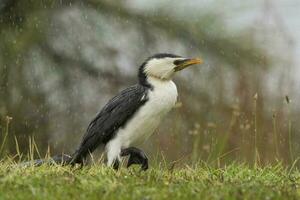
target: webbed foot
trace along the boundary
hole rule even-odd
[[[131,166],[133,164],[137,164],[141,165],[141,169],[142,171],[146,171],[148,168],[148,159],[145,153],[141,150],[135,147],[128,147],[130,148],[123,149],[121,152],[120,156],[127,156],[129,155],[128,163],[127,164],[127,168]]]

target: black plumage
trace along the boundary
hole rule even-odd
[[[145,104],[148,100],[147,95],[149,88],[144,86],[140,84],[137,84],[126,89],[122,91],[117,95],[110,100],[96,116],[90,123],[85,134],[82,139],[81,143],[79,147],[72,157],[72,163],[82,163],[83,160],[89,153],[94,151],[98,146],[102,144],[104,145],[114,137],[118,129],[124,126],[131,118],[141,106]]]

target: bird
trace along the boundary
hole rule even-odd
[[[120,92],[106,103],[103,107],[90,122],[86,130],[76,151],[70,156],[65,154],[53,157],[54,162],[74,165],[77,164],[83,164],[88,156],[97,148],[101,146],[105,147],[107,162],[107,166],[111,167],[116,170],[119,169],[120,163],[124,157],[128,156],[127,168],[134,164],[140,165],[142,170],[147,170],[149,166],[147,157],[144,151],[132,145],[146,141],[154,132],[158,127],[161,121],[165,118],[167,114],[176,105],[178,93],[176,86],[172,79],[176,73],[190,66],[203,63],[202,59],[198,58],[187,58],[173,54],[167,53],[158,53],[146,59],[141,65],[138,70],[137,76],[138,80],[136,84],[125,89]],[[39,164],[44,163],[40,159]]]
[[[91,153],[99,146],[104,146],[107,157],[107,165],[112,167],[118,169],[123,156],[129,156],[127,167],[133,164],[140,164],[142,170],[148,170],[148,159],[145,153],[141,150],[130,145],[146,141],[156,129],[162,120],[175,105],[177,101],[178,92],[175,84],[172,79],[176,73],[192,65],[199,64],[203,62],[201,58],[187,58],[173,54],[167,53],[159,53],[147,58],[140,66],[138,72],[138,83],[123,90],[110,100],[106,104],[88,125],[86,132],[83,136],[80,145],[72,156],[71,163],[82,163],[87,156]]]

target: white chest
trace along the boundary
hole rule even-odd
[[[137,112],[134,116],[127,124],[123,129],[120,129],[116,135],[116,139],[120,142],[122,147],[128,147],[131,143],[144,141],[146,139],[154,132],[163,118],[174,106],[177,100],[177,89],[175,84],[171,81],[163,81],[155,79],[151,79],[147,81],[149,81],[153,87],[153,90],[149,90],[148,95],[148,100]]]

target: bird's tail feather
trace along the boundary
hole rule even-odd
[[[38,159],[31,161],[22,162],[20,165],[25,167],[30,166],[41,166],[43,164],[54,164],[67,165],[71,164],[72,158],[72,156],[65,154],[60,154],[62,155],[57,155],[52,157],[48,159]]]
[[[23,166],[40,166],[43,164],[54,164],[67,165],[84,164],[84,162],[86,158],[89,153],[89,151],[78,149],[71,155],[63,154],[54,156],[48,159],[39,159],[31,161],[24,162],[19,165]]]
[[[86,159],[88,153],[83,152],[79,149],[80,150],[77,150],[73,153],[69,162],[69,164],[73,165],[78,164],[83,164],[85,159]]]

